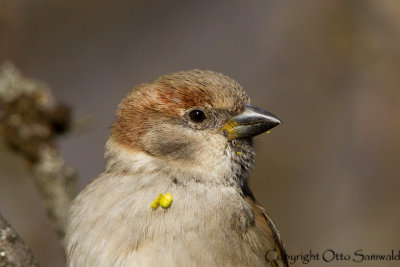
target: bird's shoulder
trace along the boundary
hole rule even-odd
[[[246,200],[253,207],[254,213],[254,227],[259,228],[269,236],[273,238],[269,238],[272,243],[265,252],[265,258],[268,263],[269,261],[271,266],[281,267],[285,267],[289,266],[287,259],[286,251],[281,238],[278,230],[271,218],[263,207],[252,197],[247,197]]]

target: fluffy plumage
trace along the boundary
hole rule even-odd
[[[257,204],[248,186],[248,174],[253,162],[253,149],[251,137],[278,124],[278,120],[270,114],[251,107],[246,93],[235,81],[221,74],[209,71],[194,70],[165,75],[154,81],[136,86],[120,104],[106,148],[107,165],[105,172],[95,179],[81,192],[72,205],[66,239],[67,257],[69,267],[88,266],[155,266],[161,263],[166,266],[287,266],[284,250],[277,231],[262,207]],[[149,206],[159,193],[171,193],[174,200],[170,207],[153,209]],[[192,119],[192,111],[200,111],[205,115],[200,122]]]

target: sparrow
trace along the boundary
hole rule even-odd
[[[217,72],[194,69],[165,75],[151,82],[138,85],[132,89],[119,105],[105,150],[106,166],[105,171],[89,183],[76,198],[71,206],[65,241],[67,263],[69,267],[94,266],[206,266],[288,266],[285,251],[276,227],[263,208],[256,201],[248,185],[249,171],[253,166],[254,151],[252,138],[279,125],[281,121],[271,113],[250,104],[250,99],[241,86],[231,78]]]

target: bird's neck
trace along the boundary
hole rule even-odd
[[[242,259],[237,253],[239,246],[248,241],[252,243],[255,235],[251,228],[255,223],[254,205],[247,186],[246,177],[225,178],[229,175],[236,175],[234,171],[226,169],[208,173],[191,172],[180,166],[172,166],[143,152],[131,151],[111,141],[107,143],[106,154],[108,159],[106,171],[86,187],[75,201],[72,209],[73,219],[69,227],[80,230],[67,238],[73,246],[75,253],[81,255],[92,266],[99,266],[99,262],[106,262],[113,267],[117,261],[119,266],[128,266],[129,262],[136,261],[140,262],[149,259],[153,262],[161,262],[170,259],[169,266],[184,266],[188,264],[178,264],[178,259],[186,263],[191,262],[193,258],[181,259],[188,254],[200,259],[205,255],[215,255],[229,259]],[[160,193],[171,193],[173,200],[172,204],[167,208],[160,207],[156,208],[150,206]],[[242,252],[246,255],[254,253],[251,245],[243,247],[248,250]],[[206,266],[217,266],[217,262],[211,257]],[[91,251],[104,251],[100,258]],[[214,240],[219,242],[210,242],[210,236]],[[110,253],[118,250],[122,253]],[[70,262],[78,258],[71,257]]]
[[[105,155],[107,160],[106,172],[125,175],[135,177],[152,177],[155,173],[159,180],[152,181],[152,186],[157,187],[158,184],[163,184],[169,180],[176,184],[185,185],[189,183],[199,183],[212,186],[219,185],[230,187],[237,187],[239,191],[243,191],[244,195],[253,197],[248,187],[248,169],[240,165],[237,161],[233,161],[227,152],[223,157],[218,157],[217,161],[212,164],[196,166],[188,166],[183,162],[169,161],[161,159],[142,151],[137,151],[118,143],[110,138],[106,146],[106,151]]]

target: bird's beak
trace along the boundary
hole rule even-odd
[[[249,138],[270,130],[274,127],[280,124],[281,122],[278,118],[269,112],[260,108],[251,105],[246,103],[244,105],[245,108],[243,112],[233,117],[223,125],[220,129],[227,137],[228,139],[245,138]]]

